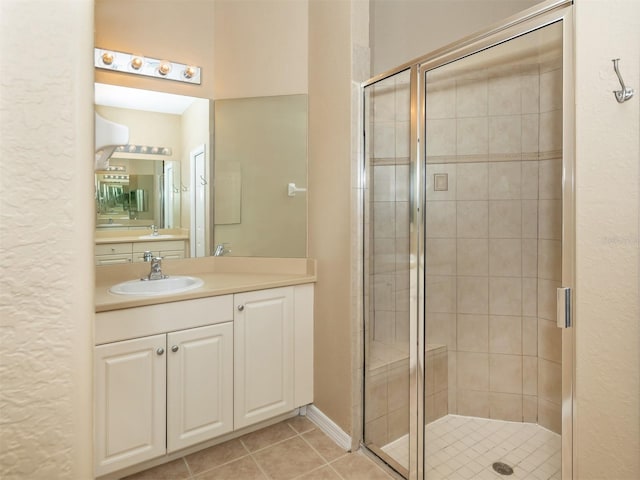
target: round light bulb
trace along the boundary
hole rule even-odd
[[[135,152],[136,150],[136,146],[134,145],[129,145],[128,150],[130,152]]]
[[[165,147],[164,149],[163,147],[162,153],[165,155],[170,155],[170,153],[171,153],[169,149]]]
[[[188,79],[190,79],[195,75],[196,71],[196,67],[191,66],[187,66],[183,72],[183,76]]]
[[[166,62],[161,62],[158,68],[158,73],[161,75],[165,76],[170,73],[171,69],[171,67],[170,63]]]
[[[114,59],[114,55],[110,52],[104,52],[101,57],[102,61],[105,65],[110,65],[112,64]]]
[[[131,61],[131,68],[133,68],[135,70],[139,70],[143,65],[143,59],[139,57],[134,57]]]
[[[147,153],[148,148],[145,146],[141,146],[140,149],[140,153]]]
[[[157,154],[158,152],[158,148],[156,147],[152,147],[152,151],[151,149],[152,154]]]

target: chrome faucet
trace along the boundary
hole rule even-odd
[[[227,243],[223,243],[221,244],[217,244],[214,251],[213,256],[223,256],[228,253],[231,253],[231,250],[227,249],[226,246],[230,244]]]
[[[143,261],[146,262],[150,262],[153,257],[153,255],[151,251],[145,251],[143,254]]]
[[[154,224],[153,223],[150,227],[150,228],[152,231],[152,236],[157,236],[158,234],[158,226]]]
[[[148,276],[141,279],[142,280],[158,280],[163,279],[168,277],[162,273],[161,266],[162,257],[153,257],[150,259],[151,263],[151,270]],[[146,252],[145,255],[146,258]]]

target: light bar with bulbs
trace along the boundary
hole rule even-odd
[[[201,84],[201,69],[197,66],[189,65],[137,55],[98,48],[94,48],[94,67],[125,73],[141,75],[172,80],[194,84]]]

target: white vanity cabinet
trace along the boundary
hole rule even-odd
[[[94,445],[97,476],[104,474],[157,457],[165,453],[166,335],[155,335],[147,337],[97,346],[94,353],[95,395],[95,434]]]
[[[100,476],[171,453],[293,410],[313,402],[313,284],[298,285],[102,312],[96,315],[94,368],[95,374],[95,474]]]
[[[95,261],[97,266],[104,265],[110,265],[131,263],[133,258],[132,253],[132,243],[114,243],[112,244],[99,244],[95,245],[94,254],[95,252]]]

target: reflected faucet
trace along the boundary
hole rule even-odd
[[[231,250],[227,249],[226,250],[226,246],[230,244],[228,243],[224,243],[220,244],[217,244],[214,251],[213,256],[223,256],[228,253],[231,253]]]
[[[152,231],[152,236],[157,236],[158,234],[158,226],[154,224],[153,223],[150,227],[150,228]]]

